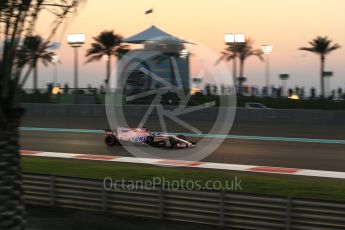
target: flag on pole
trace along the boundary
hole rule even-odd
[[[152,8],[150,9],[145,11],[146,16],[148,14],[149,14],[153,13],[153,9]]]

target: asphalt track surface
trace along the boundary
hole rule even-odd
[[[288,141],[253,140],[233,139],[226,139],[216,151],[202,161],[211,162],[283,167],[337,171],[345,171],[345,144],[315,143]],[[66,132],[26,131],[21,131],[21,141],[22,149],[44,151],[74,153],[125,156],[132,156],[121,146],[108,147],[103,144],[103,135],[98,133]],[[230,133],[232,135],[244,135],[264,137],[282,137],[305,138],[312,138],[345,140],[345,127],[337,125],[332,126],[319,124],[289,124],[245,123],[235,123]],[[29,127],[83,129],[91,129],[100,130],[108,127],[106,119],[94,118],[82,118],[72,117],[68,118],[54,117],[25,117],[21,126]],[[197,125],[202,130],[207,128],[208,122],[204,121],[197,121]],[[154,129],[158,125],[153,122],[149,127],[155,131],[160,131]],[[178,132],[184,130],[175,130]]]

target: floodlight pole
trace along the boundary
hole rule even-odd
[[[265,67],[266,65],[265,72],[266,72],[265,77],[265,83],[267,90],[268,94],[270,90],[269,91],[270,85],[270,60],[269,55],[266,55],[265,62],[266,62]]]
[[[75,103],[78,104],[79,102],[79,97],[78,93],[79,95],[78,88],[79,90],[78,83],[78,48],[81,46],[79,45],[71,45],[71,46],[74,50],[74,81],[75,97]]]
[[[83,45],[85,41],[85,35],[83,34],[70,34],[67,36],[67,40],[70,45],[74,50],[74,79],[75,97],[75,103],[77,104],[79,103],[79,99],[78,90],[79,89],[78,84],[78,48],[81,47],[82,43]]]
[[[270,93],[270,61],[269,56],[272,51],[273,47],[272,45],[262,45],[261,47],[262,53],[266,56],[265,59],[265,83],[267,94],[268,96]]]
[[[240,33],[235,34],[231,33],[228,33],[224,35],[224,40],[226,44],[232,44],[236,45],[238,43],[244,43],[246,39],[245,40],[245,35]],[[233,63],[233,78],[235,86],[238,86],[239,90],[240,95],[242,91],[242,90],[240,86],[240,80],[238,76],[237,78],[237,70],[236,53],[232,61]]]
[[[75,101],[77,105],[79,103],[79,99],[78,94],[79,94],[78,89],[79,89],[78,84],[78,47],[80,46],[76,46],[72,47],[74,48],[74,87],[76,91],[75,97]]]
[[[58,85],[57,84],[57,65],[59,62],[59,56],[55,55],[52,58],[51,63],[52,61],[53,67],[53,78],[54,86]]]

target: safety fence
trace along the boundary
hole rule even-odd
[[[126,190],[115,188],[109,189],[110,184],[104,184],[104,180],[97,180],[37,174],[23,174],[24,182],[25,199],[28,204],[44,205],[105,212],[126,215],[142,216],[152,218],[182,221],[218,226],[225,229],[258,230],[345,230],[345,203],[320,201],[267,196],[219,191],[202,191],[168,190],[161,188]]]
[[[215,121],[219,114],[229,113],[233,114],[226,119],[230,120],[236,113],[235,122],[258,122],[281,123],[326,124],[345,124],[345,111],[308,110],[288,109],[261,109],[231,108],[230,111],[226,108],[211,107],[189,112],[179,117],[185,121],[194,120],[211,121]],[[103,121],[106,117],[106,109],[104,105],[90,104],[79,105],[69,104],[48,104],[35,103],[31,104],[21,104],[26,110],[26,116],[31,117],[55,117],[59,116],[64,117],[89,117],[93,121],[96,119]],[[126,118],[131,119],[137,119],[142,118],[147,111],[149,107],[144,105],[127,105],[125,106],[112,107],[114,111],[122,111]],[[166,109],[172,111],[179,107],[173,106],[167,106]],[[153,111],[150,116],[154,117],[158,117]]]

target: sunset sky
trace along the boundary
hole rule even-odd
[[[263,44],[272,44],[274,48],[270,56],[271,64],[271,82],[276,85],[281,84],[277,76],[281,73],[289,73],[291,77],[287,85],[292,87],[296,85],[305,86],[308,90],[312,86],[319,88],[319,60],[316,55],[296,50],[302,46],[308,46],[308,41],[319,35],[327,35],[336,43],[345,46],[345,26],[344,18],[345,0],[291,0],[287,1],[267,0],[243,0],[239,1],[229,0],[159,0],[128,0],[124,1],[110,0],[87,0],[85,6],[81,8],[76,16],[69,20],[66,30],[54,37],[54,41],[58,41],[63,44],[57,52],[62,62],[58,70],[60,83],[68,82],[71,88],[73,80],[73,50],[66,43],[66,33],[86,33],[87,41],[80,51],[80,86],[85,87],[88,83],[98,87],[104,79],[105,73],[105,65],[104,61],[83,65],[85,52],[92,41],[92,37],[97,36],[102,30],[113,30],[125,37],[135,34],[149,27],[153,22],[158,27],[167,32],[179,37],[196,41],[208,47],[217,53],[224,49],[224,33],[242,33],[255,40],[255,47],[259,48]],[[327,59],[326,69],[333,71],[335,75],[331,80],[333,89],[339,86],[345,88],[345,47],[333,52]],[[250,57],[245,65],[245,76],[249,79],[245,84],[262,86],[264,82],[264,63],[255,57]],[[47,82],[52,82],[52,68],[41,66],[39,72],[40,87],[44,87]],[[49,27],[49,15],[42,15],[40,22],[37,27],[37,33],[45,37]],[[145,15],[144,11],[154,7],[154,15]],[[29,81],[26,87],[31,87],[33,83]]]

